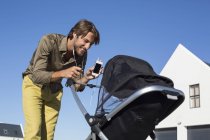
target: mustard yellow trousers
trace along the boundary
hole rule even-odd
[[[42,89],[34,84],[30,79],[28,76],[25,76],[23,80],[22,89],[23,110],[25,119],[24,130],[24,140],[53,140],[56,125],[58,117],[61,104],[61,100],[63,93],[63,91],[59,91],[55,93],[51,93],[49,88],[46,88]]]

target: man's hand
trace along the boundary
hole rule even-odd
[[[96,78],[99,77],[100,73],[101,75],[103,71],[103,68],[100,69],[99,74],[95,75],[97,76],[92,75],[94,68],[95,67],[92,67],[88,69],[84,76],[86,79],[91,80]]]
[[[76,82],[85,84],[89,82],[89,80],[91,80],[97,78],[101,73],[102,75],[103,69],[103,68],[100,69],[99,74],[95,76],[93,75],[92,74],[94,67],[92,67],[87,70],[87,71],[84,75],[84,77],[83,77],[77,81],[76,79]],[[77,91],[82,91],[84,89],[84,85],[80,84],[75,84],[75,89],[76,87]]]
[[[74,67],[71,67],[62,71],[62,77],[65,78],[70,78],[74,79],[78,78],[81,74],[83,72],[81,68],[76,66],[72,66]]]

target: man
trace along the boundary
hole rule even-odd
[[[34,53],[30,62],[29,66],[23,74],[23,82],[22,86],[23,98],[23,108],[25,120],[25,124],[24,129],[25,135],[24,140],[53,140],[55,128],[57,121],[61,104],[62,93],[63,93],[61,82],[62,78],[69,78],[80,83],[85,83],[97,77],[92,75],[93,68],[89,68],[86,73],[82,72],[84,71],[87,58],[87,52],[93,44],[97,45],[100,41],[100,36],[98,31],[93,23],[87,20],[81,20],[71,29],[67,37],[63,35],[57,34],[50,34],[43,37],[40,41],[37,48]],[[78,91],[82,91],[85,87],[79,84],[75,84],[75,89]]]

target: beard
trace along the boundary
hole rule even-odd
[[[75,51],[78,56],[84,56],[85,55],[87,51],[82,47],[79,47],[75,46]]]

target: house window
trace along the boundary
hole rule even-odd
[[[199,108],[200,106],[200,91],[199,84],[194,84],[196,85],[190,85],[189,88],[190,102],[190,108]]]

